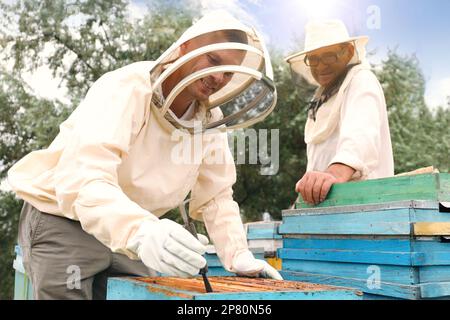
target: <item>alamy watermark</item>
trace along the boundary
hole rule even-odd
[[[367,278],[367,288],[371,290],[377,290],[381,289],[381,270],[379,266],[376,265],[372,265],[367,268],[367,274],[371,275]]]
[[[257,165],[261,166],[260,174],[268,176],[277,174],[279,170],[279,129],[243,129],[224,132],[217,129],[212,129],[205,132],[195,132],[191,134],[181,130],[176,130],[171,134],[171,139],[175,144],[171,151],[171,162],[178,165],[199,165],[203,163],[209,165],[218,165],[233,164],[240,165],[244,164]]]
[[[81,289],[81,270],[79,266],[77,265],[71,265],[67,267],[66,272],[69,276],[67,278],[66,285],[69,290],[80,289]]]

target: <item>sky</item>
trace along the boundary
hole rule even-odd
[[[226,9],[242,20],[257,27],[264,35],[269,45],[278,49],[287,55],[302,47],[304,26],[310,19],[327,18],[342,19],[347,26],[351,35],[367,35],[371,38],[367,49],[376,53],[371,58],[372,64],[384,60],[389,49],[395,49],[400,55],[417,55],[427,83],[426,92],[426,102],[432,108],[441,105],[446,105],[447,98],[450,94],[450,20],[447,16],[450,11],[450,1],[445,0],[289,0],[182,0],[200,2],[204,12],[214,9]],[[59,81],[52,78],[48,68],[42,67],[34,73],[25,76],[30,85],[42,96],[49,98],[58,98],[64,100],[65,89],[57,89]],[[130,10],[131,16],[139,18],[145,14],[148,0],[131,0]]]
[[[426,92],[426,100],[429,106],[446,105],[447,98],[450,94],[450,20],[448,16],[450,12],[450,1],[446,0],[297,0],[230,0],[224,1],[216,0],[204,0],[205,6],[214,7],[228,7],[231,11],[234,10],[250,23],[256,24],[266,37],[269,44],[276,47],[287,55],[303,47],[303,32],[305,24],[311,19],[342,19],[347,26],[351,35],[368,35],[370,39],[368,50],[375,53],[370,62],[377,63],[385,59],[389,49],[395,50],[402,55],[416,55],[419,61],[427,83]]]

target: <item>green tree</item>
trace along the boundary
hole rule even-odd
[[[0,3],[1,21],[0,46],[5,59],[14,61],[13,74],[4,71],[0,71],[0,179],[4,178],[8,169],[18,160],[31,151],[47,147],[57,134],[59,125],[79,103],[93,82],[106,72],[136,61],[153,60],[172,44],[191,23],[194,16],[195,6],[188,7],[181,1],[154,1],[149,5],[150,13],[141,19],[133,20],[127,13],[128,1],[118,0],[76,0],[71,2],[62,0],[18,0],[11,5]],[[0,265],[0,298],[12,298],[12,259],[17,236],[17,220],[20,213],[21,203],[9,193],[0,193],[1,214],[0,229],[5,231],[2,235]],[[69,104],[38,98],[19,76],[25,72],[32,72],[42,65],[47,65],[52,71],[54,76],[61,79],[61,84],[67,87],[70,100]]]
[[[263,212],[268,212],[276,219],[281,219],[281,210],[289,208],[294,202],[297,196],[295,192],[295,184],[306,171],[306,146],[304,140],[304,127],[307,117],[307,105],[315,89],[303,80],[295,78],[293,82],[289,65],[284,62],[281,54],[274,50],[271,54],[278,97],[278,103],[273,113],[263,122],[256,125],[254,129],[279,129],[279,170],[276,175],[262,176],[260,172],[261,167],[247,164],[237,166],[237,182],[234,188],[236,200],[240,206],[246,221],[259,221]]]
[[[387,103],[391,135],[393,146],[396,173],[411,171],[419,168],[433,165],[443,171],[449,171],[448,126],[448,115],[450,110],[441,108],[434,114],[427,106],[424,99],[425,91],[425,80],[419,62],[415,56],[401,56],[394,51],[390,51],[386,60],[382,62],[381,69],[376,72],[378,78],[382,84]]]

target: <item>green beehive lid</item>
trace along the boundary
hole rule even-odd
[[[347,183],[334,185],[324,202],[317,206],[311,206],[304,203],[300,196],[296,203],[296,209],[310,208],[315,207],[326,207],[367,204],[376,204],[400,201],[421,200],[443,202],[450,202],[450,174],[445,173],[441,174],[426,174],[410,176],[404,176],[381,179]]]

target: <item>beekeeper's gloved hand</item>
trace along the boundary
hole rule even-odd
[[[129,248],[134,251],[146,266],[161,273],[170,276],[185,277],[195,276],[199,274],[200,269],[206,265],[206,261],[203,256],[206,250],[206,245],[210,242],[205,236],[199,235],[200,241],[192,236],[187,230],[177,223],[167,219],[152,221],[146,221],[142,223],[132,240],[130,242]]]
[[[265,261],[263,260],[255,259],[252,253],[248,250],[238,253],[234,258],[232,264],[232,268],[234,272],[238,275],[252,277],[256,277],[271,278],[277,280],[283,280],[283,279],[279,272]]]

